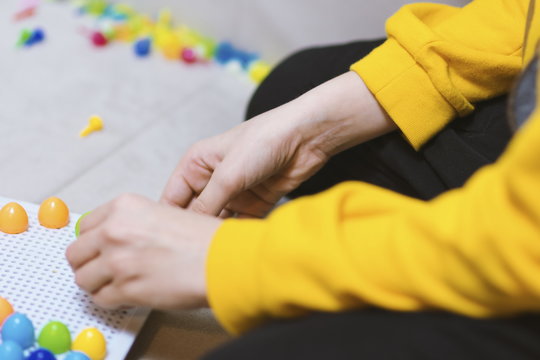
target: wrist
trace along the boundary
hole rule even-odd
[[[297,133],[302,135],[302,143],[319,150],[328,156],[332,155],[351,147],[394,130],[397,128],[393,121],[387,115],[360,77],[355,72],[348,72],[322,84],[303,95],[294,101],[304,114],[297,125]]]

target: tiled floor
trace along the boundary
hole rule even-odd
[[[17,4],[16,0],[0,1],[0,195],[8,197],[38,203],[48,196],[57,195],[64,199],[74,212],[85,212],[123,192],[136,192],[156,199],[179,158],[193,142],[232,127],[243,119],[244,108],[254,86],[239,74],[231,74],[216,66],[191,66],[168,62],[157,56],[144,60],[136,59],[128,46],[119,44],[103,49],[94,49],[78,30],[82,23],[67,5],[45,3],[37,17],[22,23],[12,23],[11,18]],[[192,312],[153,312],[130,353],[131,359],[193,359],[227,338],[208,311]],[[43,26],[47,35],[47,42],[31,48],[16,49],[14,44],[22,27]],[[105,130],[83,139],[77,138],[89,115],[100,114],[105,120]]]

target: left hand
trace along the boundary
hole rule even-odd
[[[206,291],[205,272],[206,255],[213,235],[221,223],[219,219],[157,203],[138,195],[124,195],[94,210],[81,221],[79,238],[68,247],[66,255],[68,261],[74,271],[76,283],[90,294],[97,305],[107,308],[115,308],[123,306],[144,306],[163,309],[182,309],[208,306]]]
[[[292,191],[318,171],[330,157],[346,149],[394,130],[398,127],[388,116],[363,81],[356,73],[349,71],[319,86],[290,102],[253,118],[224,133],[198,142],[183,156],[165,188],[161,200],[165,203],[189,209],[204,214],[226,216],[236,213],[240,217],[251,217],[262,218],[271,210],[281,197]]]

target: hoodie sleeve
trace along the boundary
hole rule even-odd
[[[315,311],[330,312],[372,306],[402,311],[437,309],[481,317],[540,310],[540,159],[540,114],[537,110],[530,122],[512,141],[509,148],[498,162],[477,172],[463,188],[448,192],[429,202],[412,199],[390,191],[360,182],[345,183],[321,194],[293,201],[276,210],[265,220],[226,220],[214,237],[207,259],[207,281],[209,301],[219,320],[230,332],[241,333],[275,318],[291,318]]]
[[[361,77],[382,106],[401,130],[406,139],[417,149],[421,146],[456,116],[463,116],[473,111],[473,103],[506,93],[522,67],[522,56],[529,0],[476,0],[461,8],[438,4],[415,4],[405,6],[388,20],[386,27],[388,40],[363,59],[352,65],[351,69]]]

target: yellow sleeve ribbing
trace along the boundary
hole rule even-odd
[[[352,65],[350,69],[359,74],[382,106],[396,123],[412,146],[419,148],[456,116],[464,116],[473,110],[472,103],[502,94],[508,91],[515,77],[523,67],[521,59],[528,5],[529,0],[476,0],[462,8],[436,4],[415,4],[405,6],[389,19],[386,26],[388,40],[363,59]]]

